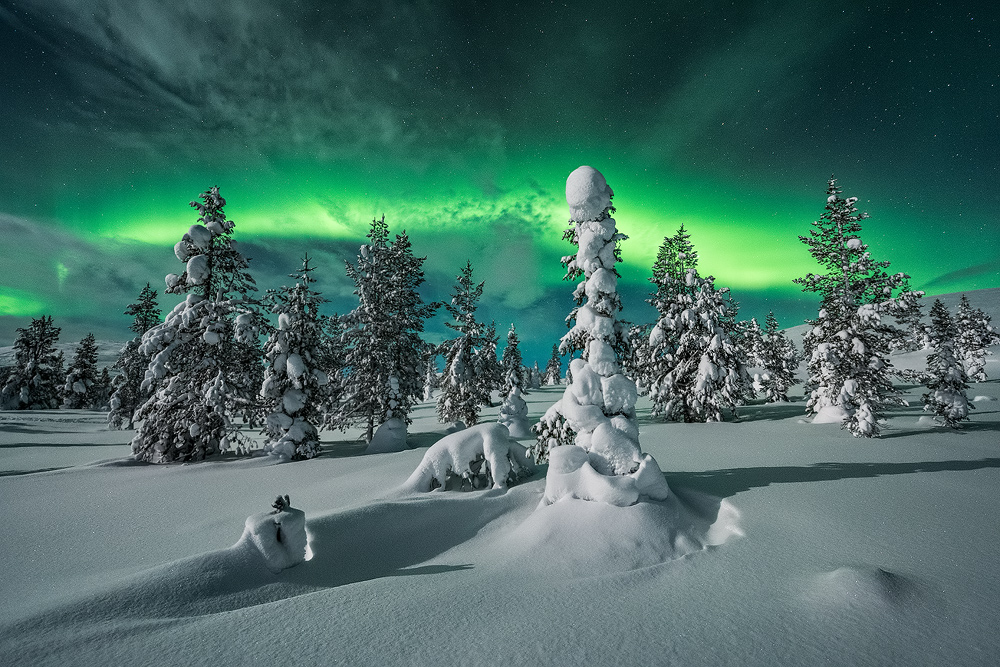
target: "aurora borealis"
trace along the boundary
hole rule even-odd
[[[427,255],[427,299],[443,299],[467,258],[486,285],[480,318],[495,319],[501,335],[515,322],[529,361],[544,362],[572,304],[558,259],[571,248],[559,239],[568,215],[563,195],[566,175],[582,163],[601,169],[615,191],[618,227],[631,238],[623,244],[625,320],[650,321],[646,281],[657,245],[683,222],[699,252],[702,271],[732,289],[744,319],[774,311],[787,327],[814,313],[815,301],[790,282],[816,267],[798,238],[822,212],[829,174],[870,213],[862,240],[930,294],[1000,286],[1000,171],[1000,76],[997,49],[1000,9],[984,3],[654,2],[276,2],[241,0],[210,3],[133,0],[0,0],[0,93],[5,119],[0,128],[0,345],[9,344],[32,315],[51,314],[69,342],[93,331],[99,338],[126,339],[129,319],[121,313],[147,281],[161,288],[163,275],[179,268],[170,248],[198,217],[186,204],[211,185],[219,185],[260,288],[277,287],[309,251],[332,313],[353,307],[343,262],[353,258],[372,218],[384,214],[392,232],[407,230],[418,253]]]

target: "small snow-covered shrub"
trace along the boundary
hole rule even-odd
[[[254,545],[263,557],[268,568],[275,573],[306,561],[308,541],[305,526],[305,515],[303,511],[290,506],[289,496],[279,496],[273,505],[274,511],[253,515],[246,519],[244,531],[239,543],[249,542]]]
[[[439,487],[446,490],[449,478],[458,478],[463,488],[467,482],[472,489],[488,483],[495,489],[502,489],[533,472],[534,464],[526,454],[526,448],[510,438],[507,428],[500,423],[482,423],[443,437],[428,449],[420,464],[404,484],[404,488],[414,492],[432,490]]]

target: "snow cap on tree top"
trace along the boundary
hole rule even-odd
[[[581,166],[574,170],[567,179],[566,190],[566,197],[572,220],[583,221],[595,219],[609,206],[613,191],[607,184],[603,175],[597,170],[588,166]]]

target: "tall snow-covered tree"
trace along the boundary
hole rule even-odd
[[[424,393],[423,397],[424,401],[429,401],[434,399],[434,391],[440,387],[440,378],[437,366],[437,356],[436,351],[432,347],[429,352],[425,352],[426,359],[424,377]]]
[[[134,427],[133,414],[142,402],[143,397],[141,387],[149,361],[140,351],[142,336],[161,321],[161,312],[158,304],[156,291],[147,283],[140,293],[136,302],[128,305],[124,313],[135,317],[129,328],[137,336],[126,343],[121,350],[113,367],[119,372],[112,380],[112,392],[109,402],[108,424],[111,429],[118,430]]]
[[[969,404],[966,392],[968,388],[968,378],[962,364],[953,352],[959,331],[948,310],[938,298],[931,307],[930,343],[932,351],[927,358],[927,387],[930,391],[922,395],[924,410],[933,413],[935,418],[941,425],[951,428],[958,428],[961,421],[969,419],[969,409],[975,407]]]
[[[342,379],[342,396],[335,410],[327,415],[327,425],[340,428],[360,423],[365,430],[366,442],[370,443],[376,428],[391,419],[401,420],[397,427],[402,428],[411,421],[409,414],[414,404],[422,400],[425,369],[422,356],[425,345],[420,337],[426,320],[433,315],[437,304],[424,304],[417,288],[424,282],[423,257],[414,257],[408,236],[403,232],[390,241],[388,226],[383,219],[373,219],[368,235],[369,242],[361,246],[356,264],[347,263],[348,276],[354,283],[359,302],[356,309],[341,318],[344,326],[345,370]]]
[[[0,394],[0,403],[6,409],[56,409],[60,403],[60,389],[64,382],[63,355],[55,349],[61,329],[54,326],[52,317],[45,315],[39,318],[33,318],[29,327],[17,329],[18,335],[14,343],[15,366],[8,376]]]
[[[271,312],[278,315],[278,327],[272,330],[264,348],[265,368],[260,394],[264,405],[266,442],[265,451],[284,460],[313,458],[321,452],[317,427],[321,424],[330,377],[322,368],[322,331],[324,323],[318,309],[326,300],[311,288],[313,267],[309,266],[309,258],[306,254],[300,272],[289,275],[296,280],[292,287],[284,286],[269,299]]]
[[[574,170],[567,179],[566,192],[572,227],[564,237],[578,247],[575,254],[562,258],[569,279],[583,278],[573,293],[576,306],[569,317],[573,325],[561,342],[561,351],[582,350],[582,358],[571,361],[572,380],[561,399],[550,408],[536,427],[535,460],[550,459],[543,504],[553,503],[567,496],[629,506],[641,498],[664,499],[670,492],[654,458],[641,452],[635,410],[637,395],[635,382],[620,372],[620,359],[616,351],[623,348],[624,326],[616,319],[621,307],[615,265],[621,259],[619,242],[627,238],[617,230],[611,198],[614,194],[601,173],[587,165]]]
[[[794,345],[780,329],[773,312],[769,311],[761,337],[761,341],[757,363],[761,370],[757,383],[767,402],[788,402],[788,389],[800,382],[794,377],[801,357]]]
[[[507,396],[513,387],[518,387],[523,391],[527,389],[528,383],[524,373],[523,360],[519,347],[519,340],[515,327],[512,323],[507,335],[507,343],[500,360],[503,379],[501,391],[503,396]]]
[[[103,396],[100,384],[100,377],[97,369],[98,349],[96,339],[92,333],[88,333],[80,342],[76,349],[74,356],[66,372],[65,382],[62,388],[63,403],[62,407],[69,409],[95,410],[100,408]]]
[[[491,379],[483,379],[484,358],[482,349],[489,346],[485,328],[476,320],[475,316],[484,286],[484,282],[474,283],[472,263],[468,262],[459,274],[453,287],[451,301],[443,304],[453,320],[444,324],[457,333],[456,337],[442,343],[439,349],[445,360],[445,367],[441,380],[441,392],[437,400],[437,415],[442,423],[462,422],[466,427],[477,423],[480,409],[490,402]],[[495,363],[495,347],[492,355]]]
[[[663,314],[650,333],[648,348],[656,355],[648,360],[646,375],[653,406],[652,413],[673,420],[691,422],[723,421],[723,409],[728,409],[736,418],[738,406],[743,404],[750,391],[750,379],[746,369],[743,351],[727,331],[723,321],[729,307],[725,298],[728,288],[715,288],[712,276],[701,278],[692,267],[685,278],[685,288],[671,292],[673,301],[663,302],[657,299],[658,310]]]
[[[803,339],[809,368],[807,412],[815,414],[814,422],[841,422],[855,437],[871,437],[880,435],[880,422],[888,405],[903,403],[891,381],[892,366],[888,358],[889,343],[898,333],[884,321],[884,316],[894,316],[908,307],[923,293],[903,291],[909,276],[903,273],[887,274],[888,261],[875,261],[860,237],[861,223],[868,215],[857,210],[855,197],[843,198],[835,178],[828,182],[826,207],[820,219],[814,222],[809,236],[799,236],[824,272],[795,279],[804,291],[821,294],[820,310]]]
[[[486,326],[481,343],[474,354],[473,366],[475,370],[476,382],[480,384],[484,397],[484,406],[493,406],[492,393],[503,388],[505,381],[505,373],[497,354],[499,338],[494,320]]]
[[[543,381],[545,385],[552,386],[560,385],[562,374],[562,363],[558,344],[554,344],[552,350],[552,354],[546,366],[543,376]]]
[[[985,357],[990,354],[988,346],[997,343],[997,337],[990,323],[992,318],[980,309],[972,307],[966,295],[962,294],[955,316],[956,336],[955,352],[963,364],[969,380],[973,382],[983,382],[987,380],[987,375],[985,371]]]
[[[226,203],[215,186],[190,204],[199,211],[199,219],[174,247],[176,257],[186,265],[183,273],[166,275],[167,293],[188,295],[167,315],[166,320],[145,332],[139,351],[150,360],[141,389],[148,397],[134,415],[141,423],[131,444],[134,457],[150,462],[197,461],[234,447],[242,449],[247,441],[230,415],[253,402],[260,385],[252,385],[258,375],[242,355],[245,326],[253,326],[254,319],[238,317],[257,309],[250,293],[257,290],[252,277],[248,274],[248,260],[238,251],[232,237],[234,224],[222,210]]]
[[[897,311],[894,318],[897,327],[894,336],[889,340],[890,349],[895,351],[910,352],[926,348],[930,344],[928,328],[922,321],[922,305],[920,300],[915,299],[905,302]],[[908,281],[900,286],[899,290],[904,292],[911,291]]]

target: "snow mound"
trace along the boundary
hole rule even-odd
[[[288,496],[284,496],[284,503],[277,502],[275,511],[253,515],[246,519],[244,531],[239,543],[250,543],[260,552],[268,569],[276,573],[305,561],[308,553],[308,545],[304,512],[288,505]]]
[[[366,454],[374,454],[400,452],[407,449],[406,441],[407,431],[405,422],[398,418],[391,418],[379,426],[365,451]]]
[[[609,206],[611,197],[613,193],[602,174],[597,170],[588,166],[581,166],[574,170],[567,179],[566,190],[566,197],[572,220],[583,221],[595,219]]]
[[[594,468],[591,461],[592,455],[580,446],[566,445],[549,450],[549,465],[542,505],[549,505],[568,498],[586,500],[620,506],[634,505],[640,498],[664,501],[669,495],[669,489],[655,460],[649,454],[644,455],[636,471],[626,475],[603,474]]]
[[[997,401],[997,398],[992,396],[978,395],[971,400],[974,402],[984,402]]]
[[[428,449],[419,465],[402,487],[404,491],[414,492],[431,491],[435,485],[447,490],[449,478],[459,478],[463,487],[466,482],[475,487],[477,479],[485,472],[494,489],[505,489],[509,477],[530,473],[534,467],[526,452],[526,448],[510,438],[509,430],[501,423],[482,423],[443,437]]]
[[[832,423],[841,424],[847,420],[849,416],[843,408],[833,405],[824,407],[816,414],[811,423],[816,424],[830,424]]]
[[[739,522],[740,512],[726,500],[705,497],[704,507],[700,507],[700,500],[692,506],[673,495],[664,501],[645,502],[625,507],[604,503],[568,498],[539,508],[509,534],[504,541],[512,556],[530,559],[532,569],[573,577],[581,577],[642,569],[681,558],[743,535]]]
[[[933,418],[929,416],[922,416],[917,419],[917,427],[930,428],[938,426]]]
[[[831,606],[856,610],[868,609],[877,610],[904,606],[917,597],[918,589],[915,583],[903,576],[878,567],[864,565],[862,566],[844,566],[817,576],[813,580],[808,597],[815,603],[825,606]]]

